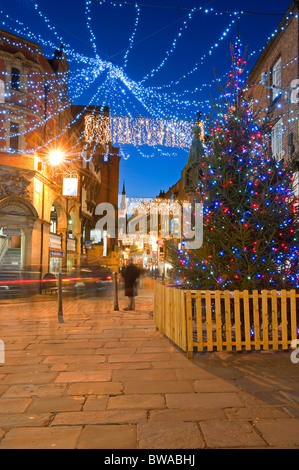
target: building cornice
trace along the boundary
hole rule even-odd
[[[251,78],[258,74],[259,69],[263,64],[265,58],[273,46],[275,42],[279,40],[281,36],[285,33],[285,29],[281,29],[291,12],[299,13],[299,0],[294,0],[290,6],[277,27],[277,33],[269,40],[252,69],[248,77],[247,82],[252,82]],[[293,16],[292,20],[296,18],[292,15]]]

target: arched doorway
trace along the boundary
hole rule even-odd
[[[0,224],[1,242],[0,251],[1,255],[0,262],[4,263],[5,257],[9,252],[9,250],[15,250],[14,252],[16,256],[11,256],[11,263],[14,263],[15,270],[21,272],[27,269],[31,271],[33,266],[32,259],[32,237],[35,223],[38,218],[38,213],[32,204],[25,199],[17,197],[8,197],[0,200]]]

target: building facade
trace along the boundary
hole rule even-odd
[[[68,61],[63,49],[56,50],[50,59],[46,58],[39,45],[4,31],[0,31],[0,259],[2,279],[17,278],[42,278],[47,272],[76,274],[81,264],[86,258],[85,242],[90,238],[90,230],[94,221],[94,212],[96,205],[101,199],[106,200],[108,188],[112,199],[118,191],[118,150],[110,147],[110,154],[104,162],[104,150],[97,147],[94,155],[82,140],[79,120],[75,119],[77,110],[72,107],[68,94]],[[64,157],[59,164],[52,159],[53,151],[62,153]],[[79,122],[75,127],[72,122]]]

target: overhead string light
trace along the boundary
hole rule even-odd
[[[92,0],[86,0],[85,4],[85,8],[86,22],[87,28],[90,34],[90,40],[94,53],[95,57],[97,58],[99,57],[97,51],[96,41],[96,37],[93,31],[91,24],[91,19],[92,21],[91,15],[91,11],[90,6],[92,2],[90,1]]]
[[[46,141],[44,141],[40,144],[30,148],[16,152],[18,153],[27,154],[31,154],[35,152],[41,151],[49,147],[51,143],[65,136],[69,135],[69,132],[72,126],[76,124],[84,115],[87,110],[97,99],[97,95],[99,95],[102,90],[102,87],[98,87],[96,91],[92,97],[87,105],[83,108],[81,112],[76,115],[76,117],[66,124],[61,130],[58,134],[55,134]],[[22,131],[17,133],[11,137],[17,136],[19,137],[24,136],[33,132],[37,130],[41,130],[44,128],[45,124],[49,123],[54,119],[58,117],[60,113],[70,107],[70,103],[62,104],[58,104],[56,99],[52,101],[53,107],[53,112],[47,116],[47,119],[40,120],[40,119],[30,121],[27,122],[28,127]],[[0,136],[0,145],[3,140],[5,145],[6,136]],[[7,151],[7,149],[4,145],[0,150]],[[19,118],[24,119],[27,113],[24,110],[25,114]],[[80,142],[78,141],[75,147],[79,146]]]
[[[123,67],[126,68],[128,63],[128,56],[133,47],[134,43],[134,40],[138,26],[140,17],[140,8],[138,4],[136,2],[135,6],[136,12],[136,17],[133,31],[129,39],[129,46],[125,53],[124,58],[124,63]]]
[[[178,40],[182,37],[183,33],[183,31],[187,29],[188,27],[188,23],[192,18],[194,11],[198,12],[200,10],[199,9],[195,7],[190,10],[189,14],[185,17],[184,18],[183,26],[181,26],[179,30],[175,39],[173,40],[171,49],[167,50],[167,51],[164,58],[159,65],[155,68],[154,68],[140,80],[140,83],[143,83],[150,78],[152,78],[165,64],[169,58],[171,54],[175,51],[177,44]]]
[[[47,22],[47,27],[56,35],[56,42],[54,42],[49,39],[44,39],[40,34],[36,34],[26,26],[19,20],[13,18],[0,10],[2,20],[0,23],[4,28],[8,28],[8,30],[13,30],[13,33],[18,36],[27,38],[32,41],[37,43],[39,47],[34,52],[39,55],[43,55],[43,53],[40,49],[39,46],[41,46],[52,51],[57,48],[57,40],[59,41],[59,45],[63,44],[65,52],[68,57],[68,62],[75,62],[76,64],[80,63],[88,65],[100,66],[105,67],[105,61],[100,61],[100,59],[96,59],[77,52],[61,38],[55,33],[50,24],[49,19]],[[44,20],[44,15],[42,11],[38,10],[38,5],[35,3],[35,9],[40,17]],[[22,44],[20,41],[20,47]]]
[[[166,52],[165,59],[139,82],[131,79],[125,72],[128,62],[128,54],[132,51],[140,18],[140,7],[137,3],[133,4],[136,10],[135,24],[124,57],[124,63],[122,67],[100,57],[97,51],[95,35],[92,28],[91,0],[86,0],[85,7],[85,14],[94,56],[89,57],[74,50],[61,37],[41,10],[35,1],[34,8],[40,18],[45,22],[48,29],[54,34],[55,43],[42,38],[39,34],[35,34],[20,21],[12,18],[2,12],[2,26],[14,24],[14,34],[27,37],[31,40],[37,41],[41,46],[52,49],[57,48],[57,41],[63,45],[70,65],[75,64],[76,68],[71,69],[66,73],[57,72],[55,80],[51,77],[57,87],[68,84],[70,95],[70,101],[58,104],[49,96],[49,113],[46,122],[58,116],[59,113],[69,108],[71,102],[81,97],[94,86],[97,90],[90,100],[86,108],[94,103],[96,98],[101,103],[111,107],[111,116],[115,115],[114,125],[122,129],[124,116],[132,117],[131,123],[138,134],[144,125],[146,130],[161,120],[161,130],[164,123],[172,121],[172,129],[176,132],[182,128],[182,117],[187,123],[186,132],[189,132],[190,117],[194,116],[199,106],[208,113],[210,109],[209,100],[184,99],[191,94],[200,94],[205,87],[211,87],[212,83],[200,85],[192,90],[185,90],[181,93],[175,93],[171,89],[198,69],[200,64],[219,47],[220,41],[224,40],[230,32],[232,27],[244,12],[230,12],[229,14],[233,19],[220,38],[201,58],[192,69],[179,79],[168,84],[154,87],[145,87],[143,83],[162,68],[176,48],[178,42],[195,12],[219,14],[212,9],[194,8],[189,11],[188,18],[183,22],[170,49]],[[36,98],[41,100],[43,96],[41,91],[44,84],[44,77],[39,82],[38,75],[26,77],[27,84],[36,91]],[[22,136],[35,130],[41,129],[44,123],[37,119],[16,135]],[[33,99],[29,101],[32,113],[38,118],[40,111],[39,104]],[[36,54],[44,55],[40,48],[30,44],[27,49]],[[298,121],[298,116],[291,110],[288,117],[288,122]],[[126,2],[112,2],[112,6],[119,6],[130,5]],[[293,14],[289,14],[284,25],[280,29],[286,28]],[[287,67],[297,61],[296,57],[281,67]],[[278,31],[277,28],[268,39],[273,38]],[[103,5],[108,2],[103,0],[96,3]],[[23,47],[24,43],[20,40],[19,45]],[[26,110],[21,115],[26,118]],[[284,118],[288,113],[281,113]],[[223,77],[212,82],[220,81]],[[67,126],[65,132],[69,131]],[[97,82],[102,79],[102,83]]]
[[[136,146],[135,148],[140,156],[147,159],[150,158],[154,158],[158,156],[161,157],[165,156],[166,157],[174,157],[176,153],[174,147],[171,153],[167,152],[158,146],[156,144],[154,154],[152,147],[150,147],[151,151],[150,155],[141,150],[140,146]],[[122,96],[123,108],[127,116],[132,117],[130,109],[132,106],[136,114],[138,111],[134,103],[130,101],[128,96],[123,94],[119,83],[115,83],[118,85],[118,90],[115,90],[118,96]],[[118,142],[121,151],[121,155],[126,161],[129,157],[129,155],[124,149],[124,145],[132,145],[131,142],[122,143]],[[184,151],[189,151],[189,148]],[[129,100],[129,103],[125,102]]]
[[[178,79],[177,80],[173,80],[167,84],[158,86],[154,86],[150,89],[160,90],[164,88],[168,88],[181,84],[182,80],[184,80],[190,76],[195,72],[197,71],[200,66],[201,65],[202,65],[207,58],[212,55],[214,51],[218,48],[220,43],[222,44],[222,41],[224,41],[231,31],[233,25],[234,25],[236,21],[234,18],[229,24],[225,31],[223,32],[219,38],[209,49],[207,53],[203,54],[198,62],[187,72]]]

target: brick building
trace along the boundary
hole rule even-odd
[[[292,88],[298,86],[299,70],[298,54],[299,50],[299,30],[298,23],[299,1],[295,0],[291,4],[251,71],[248,78],[248,84],[250,88],[249,97],[252,103],[252,109],[255,117],[260,125],[271,126],[269,130],[271,137],[270,143],[273,155],[279,160],[283,158],[286,162],[296,158],[298,150],[298,115],[299,107],[296,90]]]
[[[101,234],[95,232],[95,227],[99,217],[95,212],[97,205],[103,202],[108,203],[113,205],[115,210],[115,226],[117,229],[118,217],[119,175],[119,165],[120,161],[119,148],[112,146],[105,129],[100,130],[100,138],[98,142],[86,138],[82,144],[82,153],[83,157],[81,173],[81,212],[82,234],[82,254],[84,257],[84,265],[88,261],[91,265],[100,264],[111,264],[117,270],[118,256],[117,248],[118,250],[117,238],[111,238],[107,236],[107,233]],[[100,121],[104,121],[109,119],[109,107],[73,105],[72,110],[75,125],[71,127],[75,133],[81,135],[85,135],[87,123],[90,116]],[[91,247],[92,245],[92,250],[85,250],[85,245]]]

